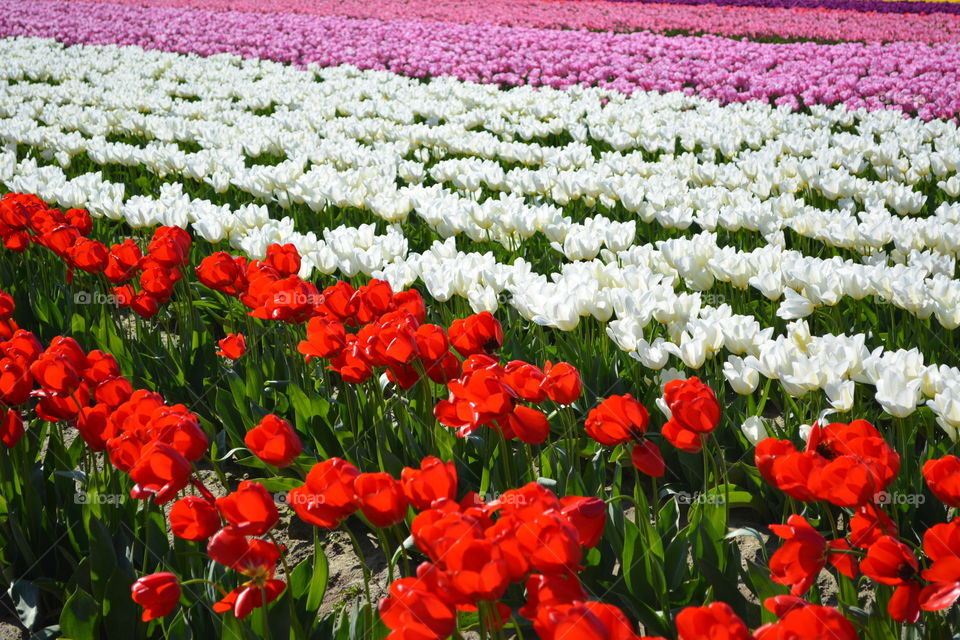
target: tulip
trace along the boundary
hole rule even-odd
[[[268,414],[261,420],[259,424],[247,433],[244,440],[247,447],[260,459],[267,463],[277,467],[288,467],[302,451],[302,445],[300,439],[289,423],[273,414]]]
[[[207,540],[221,528],[220,516],[215,506],[208,500],[194,496],[187,496],[176,501],[172,506],[168,516],[171,532],[176,536],[186,540],[195,541]]]
[[[402,485],[388,474],[382,472],[378,473],[364,473],[357,476],[354,486],[361,510],[365,517],[375,526],[381,528],[389,527],[403,520],[407,512],[408,504]]]
[[[241,534],[257,536],[267,533],[279,521],[279,514],[272,495],[258,482],[244,480],[239,485],[237,490],[224,497],[216,499],[216,508],[230,524],[235,531]]]
[[[131,588],[133,601],[145,608],[140,618],[145,622],[169,615],[179,602],[181,591],[178,579],[174,574],[167,572],[159,572],[142,577],[135,581]]]
[[[218,341],[219,349],[216,354],[232,360],[236,360],[243,356],[246,351],[246,343],[243,334],[238,333],[236,334],[229,334],[224,338]]]

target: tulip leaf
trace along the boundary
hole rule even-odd
[[[315,536],[313,574],[310,581],[309,590],[307,594],[307,610],[314,610],[319,609],[327,589],[329,571],[327,558],[321,544],[319,536]]]
[[[50,640],[61,637],[61,629],[59,625],[51,625],[30,634],[28,640]]]
[[[108,582],[116,567],[116,556],[112,545],[113,540],[109,532],[103,524],[97,517],[90,515],[88,519],[87,529],[90,546],[89,552],[90,566],[90,576],[92,595],[100,602],[104,602]]]
[[[13,581],[8,590],[8,595],[13,604],[22,625],[28,629],[32,629],[36,622],[39,611],[39,590],[31,581],[19,579]]]
[[[99,607],[92,597],[82,589],[78,588],[66,601],[60,617],[60,625],[63,638],[71,640],[94,640],[98,637],[97,630],[99,619]]]

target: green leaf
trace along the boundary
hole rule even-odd
[[[61,637],[61,630],[59,625],[51,625],[35,632],[31,633],[28,640],[51,640],[55,638]]]
[[[310,582],[307,598],[307,609],[312,611],[319,609],[326,591],[328,582],[328,574],[329,570],[327,558],[320,542],[319,535],[315,539],[313,576]]]
[[[105,602],[108,582],[116,567],[116,557],[113,547],[113,541],[110,533],[99,519],[90,514],[87,525],[90,548],[88,556],[90,560],[90,578],[92,595],[100,602]]]
[[[28,629],[32,629],[36,622],[39,611],[39,590],[31,581],[20,579],[12,582],[8,590],[8,594],[15,607],[18,616],[22,625]]]
[[[66,601],[60,617],[60,625],[63,638],[71,640],[94,640],[98,637],[97,630],[99,619],[99,608],[91,596],[83,590],[78,588]]]
[[[186,614],[184,609],[180,609],[171,621],[165,627],[163,637],[167,640],[192,640],[193,634],[190,626],[186,620]]]

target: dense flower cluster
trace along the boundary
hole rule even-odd
[[[31,243],[46,247],[66,262],[68,282],[72,282],[74,269],[93,274],[103,274],[110,283],[122,285],[112,289],[119,306],[132,308],[140,317],[149,318],[157,314],[160,306],[171,298],[175,284],[182,278],[181,268],[188,262],[191,236],[179,227],[157,227],[144,255],[139,245],[129,238],[108,248],[102,243],[89,237],[94,223],[86,210],[73,208],[64,212],[50,207],[35,195],[10,193],[0,198],[0,235],[6,248],[15,251],[25,251]],[[131,284],[121,284],[138,278],[139,291]]]
[[[245,618],[256,608],[268,604],[277,598],[287,586],[284,582],[273,577],[283,550],[273,542],[257,537],[267,535],[279,520],[279,513],[273,498],[259,482],[242,481],[236,490],[224,497],[216,499],[199,485],[203,497],[187,496],[174,503],[168,516],[171,531],[175,536],[192,541],[208,541],[206,552],[210,559],[243,575],[243,582],[213,605],[213,610],[219,613],[231,612],[239,619]],[[176,606],[179,594],[177,577],[167,572],[142,577],[133,586],[133,599],[145,607],[142,619],[147,620],[168,615]]]
[[[693,33],[714,33],[729,36],[770,36],[860,41],[918,40],[932,42],[957,42],[959,23],[955,16],[920,3],[860,0],[811,0],[830,9],[810,11],[810,1],[787,0],[773,6],[763,6],[756,0],[747,5],[738,1],[734,10],[724,2],[696,3],[691,7],[684,3],[616,3],[601,1],[552,2],[541,0],[495,0],[479,5],[461,0],[384,2],[373,5],[356,0],[324,0],[317,2],[298,0],[112,0],[113,4],[166,7],[188,7],[213,10],[330,15],[387,20],[408,20],[412,18],[454,23],[490,23],[513,27],[562,28],[620,31],[648,29],[657,32],[681,30]],[[875,12],[868,21],[863,19],[863,11]]]
[[[471,338],[480,353],[457,346],[459,353],[469,355],[462,365],[463,376],[447,383],[449,397],[436,405],[434,413],[440,423],[456,429],[459,436],[467,436],[481,426],[496,426],[507,440],[515,438],[529,444],[542,444],[548,436],[551,428],[544,412],[519,403],[524,401],[536,404],[548,400],[561,405],[569,405],[581,397],[582,385],[578,371],[568,363],[546,363],[543,369],[527,362],[512,361],[503,366],[497,359],[487,355],[480,340],[488,340],[486,331],[500,332],[499,324],[488,311],[465,319],[466,324],[474,320],[481,333]],[[458,337],[462,336],[462,326],[456,321],[450,331]]]
[[[659,448],[649,437],[649,411],[629,394],[609,396],[588,413],[585,423],[586,433],[600,444],[607,446],[614,446],[634,442],[631,457],[634,467],[651,476],[659,477],[664,475],[665,465]],[[700,452],[706,437],[719,425],[721,410],[713,389],[695,377],[687,379],[675,379],[665,384],[662,407],[668,413],[668,420],[661,430],[661,435],[675,447],[690,454]]]
[[[9,407],[3,424],[4,443],[11,448],[24,433],[20,413],[31,398],[38,398],[34,407],[37,417],[50,422],[67,421],[75,424],[81,436],[92,451],[107,451],[112,466],[128,474],[134,483],[130,496],[140,499],[151,499],[158,504],[165,504],[189,484],[193,470],[192,463],[200,458],[207,449],[208,437],[200,427],[198,418],[183,405],[167,405],[159,394],[144,390],[134,390],[129,380],[121,374],[118,363],[112,355],[96,350],[85,352],[72,337],[58,336],[45,348],[33,333],[17,328],[0,347],[4,355],[0,362],[0,402]],[[12,307],[9,297],[4,293],[1,297]]]
[[[361,384],[372,377],[376,369],[384,369],[388,380],[407,390],[423,377],[448,387],[449,398],[438,402],[434,412],[440,423],[457,429],[462,437],[482,426],[496,426],[507,439],[517,438],[529,444],[542,444],[549,434],[549,423],[544,413],[517,402],[540,403],[547,399],[566,406],[580,397],[582,386],[577,370],[568,363],[546,363],[544,368],[516,360],[503,365],[492,354],[503,345],[503,330],[498,320],[487,311],[454,321],[448,329],[426,322],[426,310],[421,295],[414,289],[396,292],[384,281],[375,279],[357,289],[343,280],[319,292],[315,286],[291,274],[300,269],[300,258],[293,245],[268,245],[266,261],[251,261],[220,252],[205,258],[197,269],[198,279],[207,286],[240,299],[251,309],[250,316],[296,323],[307,321],[307,336],[297,347],[309,362],[313,358],[329,360],[330,366],[346,383]]]
[[[705,640],[715,638],[726,638],[730,640],[786,640],[796,638],[830,638],[836,640],[858,640],[856,628],[836,608],[810,604],[798,598],[786,596],[775,596],[764,601],[764,606],[778,617],[778,621],[762,626],[751,633],[744,622],[739,618],[730,606],[722,602],[715,602],[707,606],[686,608],[677,615],[676,623],[679,640]]]
[[[954,117],[960,108],[960,98],[948,90],[956,83],[958,49],[955,45],[912,42],[822,45],[810,43],[771,44],[734,40],[714,36],[668,37],[645,32],[623,33],[513,28],[481,24],[466,25],[409,20],[385,21],[285,14],[255,14],[184,8],[117,6],[110,4],[31,0],[10,7],[0,35],[54,37],[70,44],[122,44],[204,55],[231,53],[295,64],[327,66],[349,64],[364,69],[386,70],[418,78],[441,76],[505,86],[599,86],[630,94],[637,91],[679,91],[728,103],[756,100],[793,106],[842,103],[852,108],[897,108],[927,119]],[[265,39],[263,33],[286,33],[283,39]]]
[[[886,608],[893,621],[915,624],[923,611],[937,611],[951,607],[960,595],[960,569],[950,548],[960,537],[960,518],[928,528],[923,537],[923,551],[931,566],[921,570],[920,559],[912,548],[901,540],[896,522],[884,511],[884,491],[896,477],[900,467],[900,457],[883,439],[874,426],[862,419],[847,424],[812,425],[805,451],[797,451],[789,441],[766,438],[757,444],[756,464],[765,480],[798,500],[826,502],[849,510],[847,536],[828,541],[801,516],[794,513],[784,525],[771,525],[771,530],[786,542],[770,559],[771,580],[791,587],[791,596],[801,596],[810,588],[828,562],[842,574],[853,580],[860,573],[879,584],[895,588]],[[954,485],[960,477],[960,465],[954,455],[925,462],[923,473],[934,495],[949,505],[956,501]]]
[[[764,439],[756,447],[755,460],[758,469],[766,481],[794,498],[804,501],[824,501],[841,507],[856,508],[873,503],[878,495],[887,488],[899,472],[901,456],[886,443],[875,427],[865,420],[856,420],[848,424],[834,423],[825,426],[813,425],[804,451],[798,451],[790,440]]]

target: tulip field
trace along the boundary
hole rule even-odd
[[[254,640],[944,640],[960,637],[960,284],[960,3],[955,0],[383,0],[0,0],[0,640],[203,639]]]

